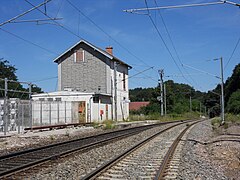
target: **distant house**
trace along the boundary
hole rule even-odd
[[[128,71],[132,67],[113,55],[113,47],[108,47],[104,50],[84,40],[80,40],[78,43],[71,47],[55,59],[54,62],[58,64],[58,92],[57,97],[60,98],[62,93],[59,92],[69,91],[68,96],[73,96],[76,98],[68,98],[68,100],[77,101],[83,110],[79,111],[79,116],[84,117],[83,123],[87,121],[91,122],[95,120],[114,119],[120,120],[128,118],[129,114],[129,101],[128,78]],[[35,100],[43,98],[38,95],[33,97]],[[89,95],[87,100],[84,94],[86,93]],[[57,95],[53,93],[48,95]],[[91,108],[92,114],[89,113]],[[98,105],[96,109],[95,103]]]
[[[145,106],[149,105],[150,102],[130,102],[129,105],[129,110],[131,111],[135,110],[134,111],[140,110],[141,107],[147,107]]]

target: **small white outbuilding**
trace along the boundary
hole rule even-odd
[[[32,95],[32,112],[33,124],[36,125],[63,124],[61,123],[84,123],[99,122],[104,120],[113,119],[112,104],[112,98],[110,95],[97,93],[87,93],[75,91],[56,91],[58,92],[44,93],[40,94]],[[122,115],[124,116],[124,111],[122,111]],[[126,110],[125,113],[129,112]],[[122,106],[124,108],[128,108],[126,107]]]

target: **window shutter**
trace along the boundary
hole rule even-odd
[[[84,62],[84,51],[83,50],[79,50],[75,52],[77,54],[75,55],[76,61],[75,62],[77,63]]]

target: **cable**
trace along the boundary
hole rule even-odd
[[[86,15],[75,5],[69,0],[66,0],[72,7],[87,19],[102,32],[108,37],[111,39],[123,49],[135,58],[144,64],[149,67],[152,67],[146,63],[141,59],[134,54],[128,49],[124,46],[118,41],[115,39],[110,35],[102,28],[90,18]]]
[[[2,29],[2,31],[11,35],[19,39],[32,45],[37,47],[50,53],[55,55],[59,55],[57,53],[45,48],[46,47],[43,47],[30,41],[23,38],[17,35],[2,28],[0,28],[1,31]]]
[[[129,77],[119,81],[118,83],[117,81],[117,84],[120,83],[125,80],[128,79],[132,78],[140,74],[142,74],[150,69],[154,68],[152,67],[149,68],[144,70],[140,72],[138,72],[138,73],[131,76],[129,76]],[[153,80],[157,82],[159,81]]]
[[[122,48],[125,50],[134,57],[149,67],[152,67],[146,63],[138,57],[131,52],[125,47],[110,35],[105,31],[97,24],[90,18],[86,15],[77,7],[69,0],[66,0],[72,7],[80,13],[94,25],[108,37],[111,39]]]
[[[181,74],[183,74],[177,63],[174,57],[173,56],[173,55],[168,47],[161,34],[159,30],[153,20],[150,14],[149,9],[148,12],[148,16],[151,22],[156,30],[158,35],[162,41],[164,45],[171,57],[178,69]],[[190,84],[192,83],[188,81],[184,75],[183,75],[184,79]],[[145,1],[145,3],[148,10],[148,5],[146,0]]]
[[[152,77],[143,73],[142,73],[145,77],[155,82],[159,82],[156,80]],[[142,72],[136,69],[136,68],[132,69],[139,73]],[[150,68],[152,68],[151,66]]]
[[[225,66],[224,69],[225,70],[232,58],[234,54],[236,49],[237,49],[238,46],[240,41],[240,36],[234,48],[232,53],[231,54],[230,59],[229,57],[228,61]]]
[[[110,38],[115,42],[121,47],[127,51],[132,55],[136,57],[134,58],[137,58],[143,63],[149,67],[151,66],[148,65],[143,61],[133,54],[126,48],[120,44],[120,43],[107,33],[99,26],[81,11],[68,0],[65,0],[68,2],[80,13],[90,21]],[[59,25],[59,26],[75,36],[81,39],[85,39],[83,38],[69,29],[65,27],[59,23],[52,19],[52,17],[51,17],[43,12],[43,11],[37,8],[38,11],[40,12],[44,15],[51,19],[55,24]],[[25,0],[27,3],[34,7],[35,7],[34,4],[33,4],[27,0]],[[135,67],[136,72],[137,71]]]
[[[32,82],[39,82],[49,80],[59,78],[56,76],[52,77],[44,78],[43,79],[31,81]]]
[[[71,30],[67,28],[53,19],[53,18],[46,14],[41,10],[38,8],[36,8],[37,10],[47,17],[51,19],[49,20],[52,20],[54,23],[62,28],[75,36],[81,39],[85,39],[84,38],[75,33]],[[26,2],[32,6],[34,7],[36,6],[27,0],[24,1]]]
[[[171,36],[168,30],[167,26],[163,17],[160,10],[157,10],[159,15],[160,15],[162,22],[167,33],[169,39],[176,55],[179,62],[187,74],[189,74],[189,73],[184,67],[179,55],[179,53],[178,53],[174,44]],[[195,84],[196,85],[198,86],[195,80],[190,76],[189,76],[190,78]],[[158,6],[157,2],[158,1],[154,0],[156,6]],[[190,84],[192,85],[191,82]]]
[[[42,3],[36,6],[35,6],[32,8],[24,12],[23,13],[16,16],[0,24],[0,26],[2,26],[10,22],[23,16],[27,14],[36,9],[37,9],[43,5],[51,1],[52,0],[47,0]]]
[[[220,1],[207,3],[190,4],[181,5],[167,6],[158,7],[148,8],[150,7],[145,8],[131,9],[123,10],[124,12],[133,13],[139,13],[136,11],[144,11],[148,10],[146,11],[152,10],[167,9],[180,8],[193,7],[204,6],[215,5],[227,3],[237,6],[240,6],[239,4],[230,2],[231,1],[221,0]]]
[[[99,29],[106,35],[119,45],[121,47],[136,58],[140,60],[143,63],[149,67],[151,67],[132,53],[126,48],[123,46],[116,40],[106,32],[92,20],[81,11],[74,5],[68,0],[65,0],[80,13],[85,17]],[[70,30],[62,25],[61,25],[57,22],[53,20],[51,21],[53,21],[61,27],[69,32],[74,35],[82,39],[83,39],[82,37],[75,33]],[[44,12],[37,8],[37,10],[43,14],[44,15],[51,19],[52,18],[48,15],[44,13]],[[30,2],[28,0],[24,0],[28,3],[34,7],[34,5]],[[137,68],[134,69],[139,72],[139,71],[135,69]]]
[[[60,3],[59,7],[55,16],[56,19],[58,15],[63,4],[63,0],[60,2]]]

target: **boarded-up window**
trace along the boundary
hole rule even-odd
[[[77,63],[84,62],[85,58],[85,54],[84,50],[77,50],[79,51],[75,51],[74,56],[74,62]]]

